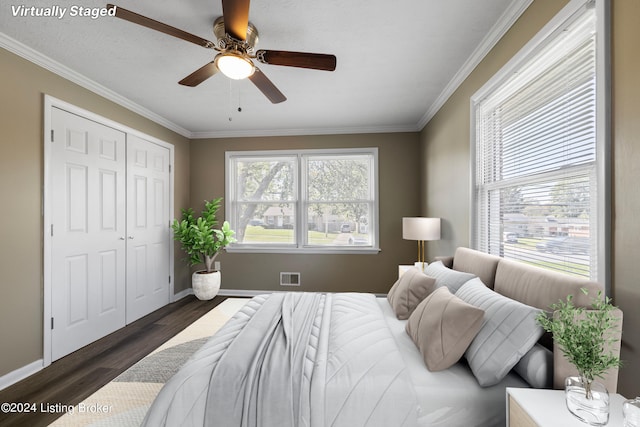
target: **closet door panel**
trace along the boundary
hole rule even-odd
[[[127,324],[169,303],[170,229],[170,190],[169,149],[133,135],[129,135],[127,141],[128,162],[127,173],[128,177],[127,246]]]
[[[51,347],[52,361],[59,358],[124,326],[125,322],[125,278],[126,244],[125,239],[125,196],[126,150],[125,133],[54,107],[51,112],[53,139],[51,143],[51,253],[51,310],[52,318]]]

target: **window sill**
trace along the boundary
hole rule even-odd
[[[364,247],[351,247],[347,248],[337,247],[326,248],[310,247],[301,248],[293,247],[286,247],[280,248],[251,246],[249,247],[228,247],[224,249],[228,253],[262,253],[267,254],[271,253],[276,254],[321,254],[325,255],[342,254],[356,254],[361,255],[365,254],[372,255],[378,254],[381,250],[380,248]]]

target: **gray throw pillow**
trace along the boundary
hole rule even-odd
[[[457,291],[463,284],[476,277],[476,276],[470,273],[456,271],[446,267],[441,261],[437,261],[430,264],[425,268],[424,273],[427,275],[435,278],[438,287],[447,286],[451,292],[455,294]]]
[[[422,300],[436,289],[436,280],[423,274],[418,268],[413,267],[408,270],[397,280],[388,293],[387,298],[398,319],[404,320],[408,318]]]
[[[542,328],[536,321],[536,316],[541,310],[526,305],[497,293],[485,286],[480,279],[476,278],[466,283],[456,292],[456,296],[468,303],[485,311],[485,321],[482,327],[466,351],[465,356],[474,375],[481,386],[490,386],[499,383],[529,350],[533,347],[544,332]]]
[[[535,344],[520,360],[514,367],[513,370],[526,380],[528,384],[535,388],[549,389],[553,388],[553,352],[539,344]]]

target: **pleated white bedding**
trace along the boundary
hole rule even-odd
[[[207,342],[163,388],[147,414],[143,426],[213,426],[228,427],[243,426],[284,427],[288,426],[333,427],[389,427],[416,426],[417,407],[415,392],[406,366],[376,298],[369,294],[323,294],[287,293],[256,297],[248,302],[211,340]]]

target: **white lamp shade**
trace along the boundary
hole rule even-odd
[[[402,222],[403,234],[403,239],[410,240],[427,241],[436,240],[440,240],[441,236],[441,222],[440,218],[408,217],[404,217]]]

